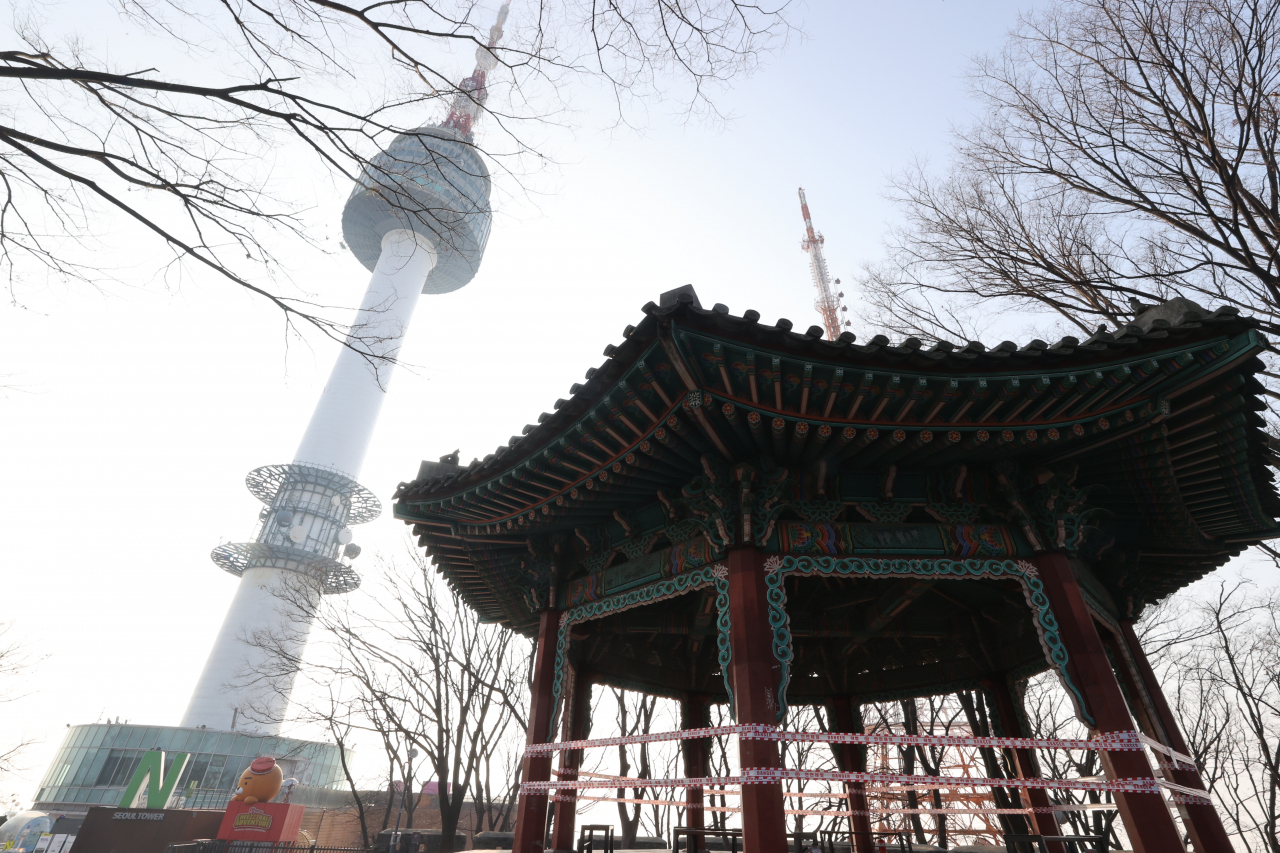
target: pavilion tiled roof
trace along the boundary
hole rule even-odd
[[[766,451],[781,464],[812,465],[820,458],[844,469],[891,464],[903,469],[1006,458],[1042,465],[1073,459],[1085,480],[1111,495],[1100,502],[1118,522],[1141,527],[1120,544],[1134,553],[1129,579],[1147,599],[1158,598],[1202,575],[1255,541],[1280,534],[1273,519],[1280,514],[1261,412],[1258,353],[1270,347],[1253,320],[1228,307],[1210,311],[1181,298],[1145,308],[1125,327],[1060,341],[926,346],[912,337],[895,345],[880,334],[861,344],[849,332],[830,342],[817,325],[798,333],[788,319],[765,325],[754,310],[735,317],[723,304],[705,310],[687,285],[642,308],[643,319],[604,351],[605,361],[506,445],[471,465],[424,462],[417,479],[401,484],[395,495],[397,517],[411,524],[457,591],[484,616],[517,627],[531,617],[518,598],[520,563],[531,551],[530,536],[614,523],[619,539],[629,534],[618,513],[641,512],[661,487],[676,488],[699,470],[699,455]],[[1223,484],[1189,490],[1177,462],[1189,453],[1203,456]],[[1207,488],[1223,490],[1207,515],[1195,498]]]

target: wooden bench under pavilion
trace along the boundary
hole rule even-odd
[[[842,732],[862,732],[861,704],[969,690],[983,690],[1005,736],[1026,735],[1017,682],[1053,670],[1091,734],[1138,731],[1180,753],[1188,749],[1133,629],[1142,610],[1280,531],[1257,373],[1268,344],[1252,321],[1227,308],[1210,312],[1182,299],[1143,308],[1124,329],[1047,343],[922,347],[918,341],[823,339],[819,326],[797,334],[786,319],[767,326],[753,310],[735,317],[722,304],[705,311],[689,286],[664,294],[565,398],[495,453],[470,465],[424,462],[416,480],[399,486],[395,507],[456,593],[482,617],[537,639],[529,744],[544,743],[584,738],[591,682],[679,699],[686,729],[707,725],[710,703],[729,703],[738,724],[777,725],[790,705],[823,704]],[[1213,806],[1180,801],[1177,820],[1160,792],[1117,792],[1119,815],[1136,851],[1182,851],[1184,831],[1196,853],[1226,853],[1231,845]],[[742,785],[743,842],[746,853],[780,853],[787,848],[782,784]],[[1101,752],[1107,779],[1161,780],[1203,789],[1197,773],[1133,750]],[[520,796],[514,853],[542,850],[549,797],[531,792]],[[860,783],[849,783],[854,850],[871,853],[871,827]],[[777,741],[742,739],[740,765],[763,770],[780,766]],[[574,843],[574,798],[555,802],[552,848],[569,851]],[[1045,790],[1030,790],[1036,833],[1060,833]],[[707,776],[706,740],[684,740],[685,777]],[[551,780],[551,753],[525,757],[523,782]],[[843,770],[865,769],[865,747],[835,745],[836,761]],[[702,790],[689,788],[686,823],[702,826]],[[581,751],[563,751],[559,780],[573,781]],[[1018,775],[1037,775],[1031,751],[1016,750]]]

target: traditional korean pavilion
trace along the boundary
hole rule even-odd
[[[482,617],[538,639],[529,740],[538,743],[582,735],[589,683],[607,684],[680,699],[686,728],[704,725],[709,703],[729,703],[739,723],[777,724],[790,704],[823,704],[843,731],[861,731],[860,704],[971,689],[985,690],[1005,735],[1025,734],[1017,682],[1052,669],[1093,733],[1137,731],[1181,753],[1188,750],[1132,628],[1144,607],[1197,580],[1259,540],[1280,536],[1280,509],[1259,402],[1259,354],[1270,346],[1253,321],[1228,308],[1209,311],[1183,299],[1141,308],[1132,324],[1079,341],[922,346],[918,340],[824,340],[819,326],[797,333],[789,320],[764,325],[754,310],[735,317],[723,304],[706,310],[689,286],[667,293],[603,352],[606,360],[495,453],[464,467],[453,458],[423,463],[416,480],[399,486],[395,508],[457,594]],[[1182,851],[1184,829],[1197,853],[1231,850],[1213,806],[1180,804],[1182,831],[1158,792],[1116,794],[1122,821],[1136,851]],[[743,834],[747,853],[786,850],[781,784],[743,786]],[[1108,779],[1163,779],[1202,789],[1195,771],[1151,764],[1141,751],[1102,753]],[[515,853],[540,851],[546,829],[547,797],[521,797]],[[742,767],[778,767],[777,743],[746,740],[741,747]],[[851,784],[855,851],[873,850],[860,784]],[[556,802],[553,848],[573,847],[573,802]],[[687,777],[705,777],[705,740],[684,742]],[[550,780],[550,756],[526,758],[524,782]],[[865,749],[837,745],[837,761],[846,769],[865,768]],[[1056,834],[1056,818],[1046,810],[1035,814],[1040,833]],[[701,822],[701,790],[691,789],[688,822]],[[1035,776],[1034,755],[1017,752],[1018,774]],[[576,753],[565,752],[561,778],[572,778]],[[1048,806],[1044,791],[1030,791],[1032,806]]]

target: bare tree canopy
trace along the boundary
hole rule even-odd
[[[1001,55],[977,60],[969,78],[983,115],[972,127],[956,132],[953,162],[941,175],[921,164],[894,180],[893,193],[906,215],[906,225],[890,234],[887,261],[866,269],[861,280],[880,322],[902,333],[963,340],[976,334],[975,320],[1004,308],[1056,313],[1089,334],[1098,323],[1124,324],[1141,303],[1181,295],[1203,303],[1232,305],[1261,319],[1270,331],[1280,330],[1280,102],[1280,5],[1270,0],[1059,0],[1044,11],[1023,16]]]
[[[418,553],[409,566],[386,563],[377,585],[381,591],[363,601],[359,610],[345,598],[318,596],[306,580],[280,588],[279,605],[297,616],[282,632],[260,631],[244,639],[264,653],[261,663],[241,675],[260,689],[260,705],[245,710],[246,718],[318,729],[343,749],[360,741],[380,744],[384,760],[378,781],[386,791],[396,782],[403,786],[393,797],[378,801],[360,790],[367,779],[342,766],[366,842],[395,819],[395,806],[405,801],[407,826],[413,827],[413,807],[425,781],[437,783],[439,818],[446,850],[464,815],[464,803],[472,802],[476,831],[504,829],[513,817],[520,751],[527,725],[528,649],[516,634],[483,622],[448,591]],[[306,664],[297,656],[308,633],[312,636]],[[294,699],[289,705],[271,700],[276,693]],[[295,692],[295,674],[302,677]]]
[[[310,158],[305,167],[347,185],[392,137],[443,120],[451,105],[467,103],[486,121],[486,153],[506,163],[543,160],[535,128],[565,120],[568,90],[595,81],[613,93],[619,122],[628,120],[630,101],[667,98],[689,112],[713,112],[716,86],[756,67],[763,54],[788,32],[781,0],[773,7],[735,0],[644,0],[624,4],[563,0],[517,3],[500,43],[488,48],[494,10],[466,0],[403,0],[353,5],[331,0],[116,0],[131,35],[129,51],[89,45],[78,33],[58,34],[37,3],[16,8],[12,49],[0,51],[0,76],[6,80],[0,127],[0,267],[9,278],[11,301],[21,304],[21,280],[41,270],[63,277],[97,281],[104,273],[92,250],[103,216],[123,217],[155,239],[166,275],[194,264],[270,301],[294,323],[312,324],[338,340],[346,333],[322,306],[287,294],[268,234],[315,242],[304,221],[306,180],[278,178],[283,152]],[[497,62],[487,80],[457,82],[484,50]]]
[[[1257,589],[1248,583],[1221,581],[1198,601],[1173,599],[1143,617],[1143,640],[1161,674],[1194,758],[1231,834],[1243,839],[1248,849],[1280,853],[1280,589]]]

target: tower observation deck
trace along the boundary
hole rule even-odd
[[[386,149],[367,162],[345,206],[342,221],[345,243],[372,275],[355,319],[292,462],[255,469],[246,478],[247,487],[264,505],[253,542],[220,545],[211,552],[215,564],[242,579],[182,721],[183,727],[248,728],[275,735],[293,684],[276,684],[268,696],[244,677],[265,663],[263,651],[245,638],[270,636],[273,644],[295,659],[303,653],[310,627],[308,612],[320,595],[350,592],[361,582],[351,563],[361,553],[349,526],[371,521],[382,512],[377,498],[357,481],[397,356],[420,294],[445,294],[467,285],[479,269],[491,227],[490,174],[475,147],[471,130],[488,95],[485,79],[497,62],[491,50],[500,39],[508,8],[504,3],[485,45],[477,48],[475,71],[461,83],[444,122],[398,135]]]

